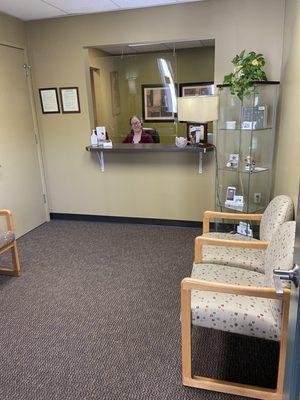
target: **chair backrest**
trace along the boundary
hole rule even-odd
[[[143,130],[150,135],[154,142],[155,143],[160,143],[160,138],[158,133],[156,129],[154,128],[147,128],[143,127]]]
[[[263,214],[260,225],[260,240],[266,241],[270,241],[273,235],[277,230],[280,225],[287,221],[291,221],[294,216],[294,207],[291,198],[285,195],[279,195],[274,198],[269,204]]]
[[[273,269],[281,269],[288,270],[293,267],[293,262],[295,239],[296,225],[296,221],[290,221],[282,224],[273,235],[265,254],[265,283],[267,287],[274,287]],[[276,321],[280,322],[281,310],[281,302],[276,300],[270,300],[271,307],[272,313]]]

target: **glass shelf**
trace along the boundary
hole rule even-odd
[[[227,211],[241,213],[252,213],[261,212],[268,206],[271,191],[275,134],[276,114],[279,85],[266,82],[263,84],[257,83],[255,92],[241,100],[230,93],[230,87],[221,85],[219,89],[219,109],[218,132],[216,136],[217,157],[216,180],[216,203],[218,207]],[[228,194],[228,188],[233,188],[237,201],[243,201],[242,210],[232,208],[225,205]],[[255,170],[245,170],[246,165],[255,165]],[[227,167],[234,164],[235,168]],[[227,129],[231,127],[236,129]]]
[[[257,132],[264,133],[268,133],[272,132],[273,127],[265,127],[267,128],[251,129],[245,129],[239,128],[233,129],[219,128],[219,131],[230,132],[234,133],[234,132],[238,133],[242,132],[249,133],[253,133]]]
[[[269,170],[269,168],[257,167],[255,168],[258,168],[253,171],[242,170],[234,168],[228,168],[224,167],[226,168],[219,168],[220,171],[232,172],[249,174],[255,174],[263,172],[268,172]]]
[[[250,204],[249,208],[247,204],[244,204],[243,209],[239,210],[234,209],[225,205],[225,203],[220,203],[219,201],[218,206],[218,207],[222,209],[222,211],[226,210],[226,212],[246,213],[262,213],[264,209],[264,207],[259,206],[261,205],[251,204]]]

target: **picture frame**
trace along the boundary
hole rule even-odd
[[[61,87],[59,88],[61,103],[62,109],[62,113],[81,113],[80,109],[79,92],[78,87]]]
[[[213,95],[214,93],[214,82],[195,82],[193,83],[180,83],[179,86],[179,96],[182,97],[191,97]]]
[[[142,105],[143,117],[144,121],[149,122],[173,122],[177,115],[175,111],[176,107],[176,104],[173,104],[172,94],[169,86],[161,84],[145,84],[141,85],[142,95]]]
[[[187,140],[192,144],[207,143],[207,132],[208,124],[206,123],[192,123],[188,122],[186,123],[187,127]]]
[[[42,113],[45,114],[51,114],[60,113],[60,108],[59,104],[57,88],[39,88],[39,94],[41,105]]]
[[[111,96],[112,112],[113,116],[119,115],[121,112],[120,93],[119,84],[119,80],[118,71],[111,71],[110,74],[111,92]]]

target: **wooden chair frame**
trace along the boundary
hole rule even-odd
[[[221,246],[232,247],[236,247],[252,249],[266,249],[270,243],[267,241],[258,241],[236,240],[231,240],[212,238],[208,237],[198,236],[195,240],[195,263],[202,263],[203,245]]]
[[[210,282],[189,278],[184,278],[181,284],[181,312],[182,334],[182,377],[183,385],[191,387],[200,388],[225,393],[265,400],[282,400],[287,340],[287,332],[289,308],[290,296],[290,289],[283,289],[283,296],[277,295],[275,289],[271,288],[253,287],[232,285]],[[261,387],[241,384],[204,377],[192,375],[192,364],[191,321],[191,290],[211,291],[232,294],[250,296],[280,300],[283,302],[283,310],[281,331],[280,350],[277,381],[277,386],[275,390]]]
[[[183,278],[181,285],[181,313],[182,335],[182,377],[183,385],[191,387],[200,388],[220,392],[266,400],[282,400],[287,341],[287,335],[290,295],[290,289],[283,289],[283,295],[278,295],[274,289],[269,287],[255,287],[231,285],[189,278]],[[191,330],[192,326],[191,313],[191,290],[209,291],[279,300],[283,302],[283,307],[281,331],[279,363],[278,367],[277,386],[275,390],[266,388],[230,382],[198,376],[192,375],[192,355]],[[200,236],[195,239],[195,263],[201,262],[202,248],[203,244],[214,245],[225,245],[234,247],[257,248],[266,248],[269,242],[234,241],[230,240],[226,241],[220,239],[206,238]]]
[[[0,249],[0,255],[10,250],[11,250],[12,255],[13,269],[9,268],[1,268],[0,270],[0,274],[2,274],[12,276],[20,276],[20,265],[19,261],[18,250],[16,240],[13,241],[13,242],[5,246]],[[14,228],[12,215],[10,211],[8,210],[0,210],[0,216],[2,216],[6,217],[7,229],[8,230],[14,232]]]
[[[228,219],[237,220],[261,221],[263,214],[247,214],[243,213],[239,214],[235,213],[231,213],[212,211],[205,211],[203,217],[203,233],[209,233],[210,229],[210,220],[213,219]]]

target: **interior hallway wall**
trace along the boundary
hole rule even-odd
[[[197,171],[197,155],[156,153],[144,154],[111,154],[106,156],[106,173],[100,173],[97,160],[84,150],[89,143],[90,128],[83,47],[109,44],[215,38],[215,83],[222,82],[224,74],[232,71],[231,58],[243,49],[263,52],[267,61],[266,69],[269,79],[278,80],[280,76],[282,53],[284,2],[280,0],[211,0],[200,2],[153,8],[124,11],[29,22],[26,25],[36,90],[41,87],[78,86],[82,113],[76,115],[64,114],[43,115],[38,107],[41,132],[43,136],[51,211],[56,212],[195,220],[200,220],[203,211],[214,208],[215,178],[214,158],[212,154],[204,157],[204,173],[200,176]]]
[[[282,68],[281,85],[281,96],[279,118],[280,123],[277,141],[276,165],[274,190],[275,194],[287,194],[291,195],[297,207],[300,171],[300,128],[299,109],[300,87],[300,0],[286,0],[286,8],[284,38],[283,64]]]

